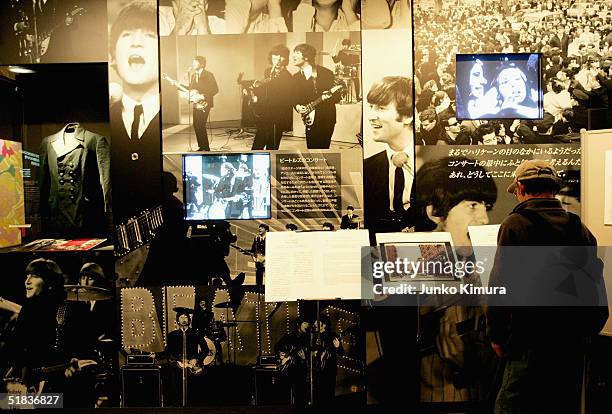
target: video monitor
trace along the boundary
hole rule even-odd
[[[543,94],[541,82],[541,54],[533,53],[510,53],[508,54],[456,54],[456,73],[457,119],[477,120],[482,119],[543,119]]]
[[[214,220],[271,219],[270,153],[215,154],[187,154],[183,156],[184,218],[190,221]]]

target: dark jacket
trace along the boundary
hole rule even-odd
[[[189,89],[195,89],[199,92],[204,95],[208,104],[210,108],[214,107],[214,97],[219,91],[218,85],[214,76],[210,71],[203,70],[196,83],[196,75],[194,74],[192,75],[190,80]]]
[[[293,106],[300,104],[305,105],[314,101],[321,96],[324,91],[328,91],[336,85],[333,72],[328,69],[318,65],[313,65],[313,71],[316,71],[317,75],[316,79],[312,77],[307,80],[300,71],[293,76],[294,81],[293,88],[294,101],[292,103]],[[336,123],[336,109],[335,105],[341,98],[340,94],[336,93],[331,98],[320,103],[316,108],[316,112],[315,123]]]
[[[44,138],[40,147],[40,212],[44,231],[51,235],[57,234],[63,237],[80,236],[90,236],[103,233],[105,229],[105,212],[110,211],[110,148],[106,138],[77,126],[75,136],[78,146],[59,158],[53,147],[55,141],[62,139],[65,128],[50,136]]]
[[[111,106],[110,111],[111,130],[112,180],[114,184],[113,195],[113,216],[115,226],[126,221],[137,214],[148,208],[154,208],[162,203],[162,167],[161,144],[161,133],[159,113],[153,118],[138,141],[132,142],[124,125],[122,117],[122,106],[120,102]]]
[[[352,221],[349,217],[348,214],[342,216],[340,228],[343,229],[357,229],[359,225],[358,226],[358,222],[354,221],[353,220],[357,219],[360,217],[356,214],[352,214]]]
[[[556,338],[575,343],[588,334],[596,334],[603,327],[608,315],[608,307],[582,308],[570,306],[558,307],[533,307],[532,303],[526,302],[524,306],[516,306],[521,299],[517,294],[530,296],[533,292],[521,290],[534,285],[543,289],[548,288],[545,275],[539,272],[550,268],[540,266],[547,265],[548,255],[540,255],[541,252],[548,252],[551,246],[597,246],[597,240],[584,224],[580,224],[580,228],[573,230],[571,224],[578,219],[571,220],[557,199],[537,198],[524,201],[516,206],[513,211],[503,222],[498,233],[498,247],[493,268],[490,277],[489,286],[508,286],[509,294],[513,295],[510,303],[504,303],[511,306],[489,306],[487,310],[488,335],[493,342],[505,346],[509,352],[518,351],[552,341]],[[537,292],[547,295],[549,291]],[[536,213],[536,217],[525,216]],[[538,279],[542,280],[545,284],[540,284]],[[519,246],[530,246],[525,249]],[[572,329],[578,325],[579,329]]]
[[[378,153],[364,160],[364,167],[363,171],[364,177],[365,224],[371,233],[401,231],[402,229],[413,225],[409,208],[407,212],[395,213],[390,209],[389,178],[389,161],[385,150]],[[411,197],[411,206],[414,205],[413,201],[415,196],[414,179],[412,183],[405,183],[412,186]]]

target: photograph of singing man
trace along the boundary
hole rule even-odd
[[[293,75],[293,84],[294,108],[303,118],[306,128],[307,149],[329,149],[336,122],[336,109],[335,104],[339,102],[341,98],[339,93],[334,94],[329,91],[337,84],[332,71],[315,63],[317,51],[314,47],[308,44],[302,43],[295,47],[293,53],[293,63],[300,71]],[[316,108],[311,107],[317,102]]]
[[[111,90],[116,89],[112,94],[110,111],[111,133],[111,179],[117,184],[113,191],[113,212],[115,225],[125,221],[145,209],[159,205],[162,197],[161,178],[162,174],[159,113],[160,109],[158,63],[157,11],[154,1],[134,1],[120,11],[111,28],[109,42],[110,66],[120,78],[121,85],[110,83]]]
[[[26,266],[24,284],[25,298],[22,305],[11,303],[16,320],[13,332],[7,338],[6,349],[8,371],[3,373],[4,383],[8,392],[19,393],[43,392],[48,393],[63,393],[63,407],[94,407],[96,401],[94,388],[95,382],[95,375],[92,370],[98,362],[88,359],[93,356],[95,338],[92,337],[91,321],[76,305],[83,303],[66,301],[67,296],[64,286],[65,274],[54,260],[39,258],[32,261]]]
[[[256,81],[252,87],[256,98],[254,108],[257,130],[251,150],[278,150],[281,142],[283,130],[291,129],[286,115],[291,107],[290,94],[292,77],[287,68],[290,50],[285,46],[280,44],[273,47],[269,53],[269,63],[272,65],[264,70],[264,81]]]
[[[192,63],[190,79],[189,89],[203,95],[204,99],[196,102],[192,102],[193,106],[193,124],[198,144],[198,151],[210,151],[208,135],[206,128],[206,124],[211,110],[214,105],[214,96],[220,91],[213,73],[206,70],[206,58],[202,56],[195,56]]]

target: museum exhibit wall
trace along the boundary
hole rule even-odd
[[[566,2],[558,0],[520,10],[519,1],[419,0],[332,2],[337,19],[319,20],[311,1],[209,1],[207,12],[185,23],[170,1],[91,0],[32,2],[12,0],[0,5],[0,144],[2,159],[15,174],[0,174],[0,188],[12,197],[0,216],[0,246],[18,246],[1,256],[17,279],[3,295],[16,302],[23,301],[21,276],[30,259],[55,259],[74,285],[85,263],[98,263],[112,295],[106,316],[115,322],[105,332],[113,346],[105,351],[109,406],[120,405],[119,376],[129,350],[163,352],[170,332],[176,330],[177,307],[197,308],[200,300],[213,310],[215,321],[233,324],[215,351],[241,368],[255,364],[262,355],[275,355],[274,346],[300,315],[327,315],[339,333],[344,353],[339,359],[335,394],[365,401],[365,367],[382,356],[371,336],[366,340],[360,305],[352,301],[324,301],[318,314],[310,301],[267,303],[256,283],[259,266],[249,252],[263,223],[273,232],[286,231],[290,224],[300,231],[322,230],[325,222],[340,230],[349,205],[355,209],[348,228],[366,228],[373,233],[422,230],[403,210],[428,191],[415,179],[421,166],[442,160],[449,169],[447,179],[465,185],[494,188],[486,219],[474,224],[499,224],[516,203],[504,190],[513,179],[512,172],[523,159],[549,159],[579,189],[580,129],[610,128],[607,92],[609,19],[568,19],[581,32],[574,72],[569,71],[574,119],[494,122],[495,140],[479,142],[482,121],[455,120],[455,53],[541,52],[547,65],[556,63],[553,34]],[[216,155],[270,153],[270,166],[261,202],[269,206],[270,217],[254,218],[246,207],[232,213],[222,235],[237,235],[220,249],[212,237],[191,237],[196,224],[184,221],[185,214],[196,214],[200,221],[214,218],[204,196],[204,177],[191,183],[184,168],[184,154]],[[397,152],[386,128],[398,128],[410,144],[404,145],[402,209],[392,206],[388,151]],[[580,64],[598,61],[599,85],[580,85]],[[244,287],[221,287],[223,261],[232,279],[244,273]],[[312,73],[302,70],[304,57],[315,66],[315,96],[302,92]],[[450,117],[460,124],[464,142],[447,135]],[[292,106],[311,104],[315,121],[306,121]],[[79,149],[54,147],[54,142],[68,133]],[[562,134],[549,134],[546,124],[571,123]],[[241,389],[240,404],[250,404],[248,387]],[[237,172],[246,162],[224,160]],[[391,116],[385,111],[396,98]],[[132,329],[135,323],[143,329],[136,335]],[[199,88],[201,97],[187,91]],[[206,77],[207,86],[196,85]]]

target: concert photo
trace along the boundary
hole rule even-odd
[[[212,155],[214,154],[187,155],[183,156],[184,168],[183,184],[185,193],[185,219],[190,221],[207,220],[263,219],[271,217],[270,155],[266,153],[246,153],[242,154]]]
[[[356,404],[363,403],[363,345],[358,302],[344,301],[265,302],[265,295],[252,287],[219,288],[202,286],[144,287],[120,290],[121,304],[122,337],[120,373],[123,381],[122,396],[125,407],[151,406],[184,407],[215,405],[290,405],[301,407],[341,402]],[[143,327],[136,333],[133,326]],[[134,302],[142,305],[134,308]]]
[[[309,33],[299,40],[293,34],[279,34],[165,37],[160,38],[162,76],[163,152],[330,149],[341,150],[360,146],[361,92],[361,49],[359,32],[331,32],[327,33]]]
[[[106,28],[107,18],[106,1],[92,0],[6,0],[0,6],[0,60],[3,64],[103,62],[106,60],[106,49],[107,39]]]
[[[114,286],[114,262],[111,250],[82,253],[75,252],[35,253],[3,253],[3,271],[15,277],[5,280],[0,301],[0,368],[2,372],[1,393],[62,393],[64,408],[94,408],[118,406],[120,402],[119,395],[118,356],[120,337]],[[1,398],[0,408],[7,408],[7,398]]]

